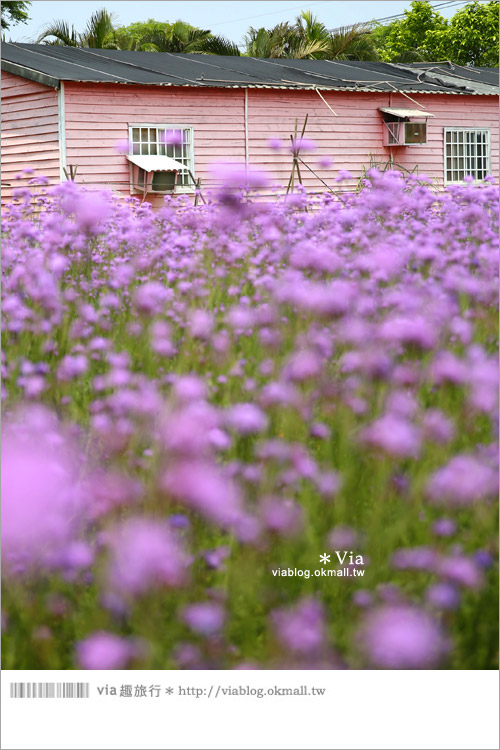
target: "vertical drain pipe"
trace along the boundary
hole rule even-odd
[[[60,182],[67,180],[64,170],[66,166],[66,138],[65,115],[65,97],[64,82],[60,80],[58,92],[58,129],[59,153]]]
[[[245,88],[244,93],[244,120],[245,142],[245,160],[246,168],[248,171],[249,163],[249,153],[248,130],[248,90],[249,89]]]

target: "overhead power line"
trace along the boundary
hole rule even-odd
[[[212,27],[218,26],[229,23],[235,23],[241,21],[252,20],[266,16],[279,14],[294,10],[303,10],[316,5],[322,5],[335,0],[319,0],[319,1],[305,5],[295,6],[291,8],[281,9],[274,11],[272,11],[261,14],[243,18],[227,20],[211,24]]]
[[[431,5],[434,10],[442,10],[456,6],[469,4],[472,0],[446,0],[442,2]],[[364,23],[364,25],[371,25],[379,23],[384,25],[391,22],[405,17],[405,12],[381,18],[373,19]],[[331,30],[334,32],[338,31],[343,27],[339,27]],[[363,25],[363,21],[359,23]]]
[[[312,3],[299,5],[242,18],[232,19],[222,21],[210,24],[213,27],[243,21],[248,21],[273,15],[281,14],[296,10],[300,11],[315,6],[333,2],[334,0],[319,0]],[[445,0],[431,5],[435,10],[439,10],[467,4],[472,0]],[[405,12],[400,13],[380,18],[374,19],[366,22],[366,26],[378,23],[384,24],[405,17]],[[340,27],[332,30],[334,32],[339,30]],[[353,24],[344,24],[348,26]]]

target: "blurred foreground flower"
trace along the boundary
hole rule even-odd
[[[7,572],[13,573],[34,572],[63,565],[67,552],[80,531],[85,517],[87,500],[78,479],[79,467],[74,447],[66,436],[62,434],[55,418],[48,410],[38,407],[19,415],[17,421],[7,422],[2,435],[2,461],[1,484],[2,493],[1,514],[2,561]]]
[[[112,590],[121,594],[137,596],[156,586],[176,586],[185,582],[188,558],[165,521],[161,519],[143,518],[128,519],[112,529],[108,536],[108,543],[111,550],[111,559],[108,571],[108,583]]]
[[[100,631],[94,633],[76,646],[76,660],[80,669],[89,670],[115,670],[126,669],[137,654],[137,647],[133,640],[120,637],[110,632]]]
[[[273,627],[280,642],[285,648],[293,653],[311,656],[317,654],[326,644],[325,614],[323,605],[318,600],[311,598],[305,598],[289,609],[279,609],[274,611],[271,616]]]
[[[384,669],[431,669],[438,666],[449,651],[450,645],[444,634],[438,621],[422,610],[408,606],[387,606],[375,610],[369,613],[358,634],[359,642],[371,666]]]
[[[187,606],[183,612],[183,619],[193,632],[207,636],[219,632],[224,625],[225,615],[223,607],[217,603],[209,602],[201,602]]]

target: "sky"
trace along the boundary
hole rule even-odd
[[[77,31],[83,31],[87,20],[93,12],[104,7],[114,14],[115,25],[126,25],[151,18],[162,21],[174,21],[180,19],[222,35],[241,45],[249,25],[258,28],[262,26],[270,27],[283,21],[293,21],[302,10],[309,9],[330,29],[359,22],[363,22],[398,14],[410,8],[410,0],[318,0],[299,2],[292,0],[155,0],[151,1],[121,0],[100,0],[96,2],[84,0],[34,0],[29,11],[31,22],[12,27],[6,34],[7,40],[22,42],[33,42],[46,24],[54,20],[64,20],[74,25]],[[444,17],[449,18],[466,3],[459,0],[431,0]]]

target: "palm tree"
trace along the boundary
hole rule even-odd
[[[255,29],[251,27],[245,36],[246,54],[253,57],[296,58],[294,59],[346,59],[375,60],[379,59],[375,46],[370,36],[368,26],[360,24],[342,28],[332,33],[309,11],[303,11],[296,19],[295,24],[281,23],[271,29]]]
[[[246,54],[252,57],[285,58],[303,59],[321,56],[322,51],[326,48],[324,40],[307,37],[287,22],[283,22],[270,29],[261,28],[256,30],[252,26],[245,36]]]
[[[354,24],[354,25],[341,28],[330,34],[327,59],[338,59],[368,61],[375,61],[380,60],[376,47],[369,30],[369,26],[362,24]]]
[[[112,16],[106,9],[101,9],[90,16],[83,33],[77,33],[73,25],[70,29],[68,22],[62,20],[54,21],[47,25],[36,41],[36,43],[44,42],[46,44],[92,48],[96,49],[109,48],[116,48],[116,44],[111,39],[113,31]]]
[[[244,38],[247,56],[261,58],[284,57],[283,53],[287,35],[291,34],[292,30],[288,23],[284,23],[269,29],[262,28],[258,29],[250,27]]]
[[[206,54],[230,56],[240,56],[241,52],[236,44],[221,35],[211,35],[206,38],[200,46],[198,50],[192,50],[193,52],[197,52],[201,54]]]
[[[47,45],[60,45],[77,47],[80,46],[79,41],[79,37],[73,25],[70,29],[68,22],[60,20],[47,25],[42,33],[36,40],[37,45],[43,41]],[[54,37],[53,39],[49,39],[49,37]]]
[[[318,20],[311,11],[303,11],[296,19],[294,26],[294,30],[297,36],[301,40],[297,47],[305,49],[303,50],[316,48],[316,50],[307,55],[314,59],[320,59],[324,57],[328,50],[330,39],[330,33],[324,24]]]

